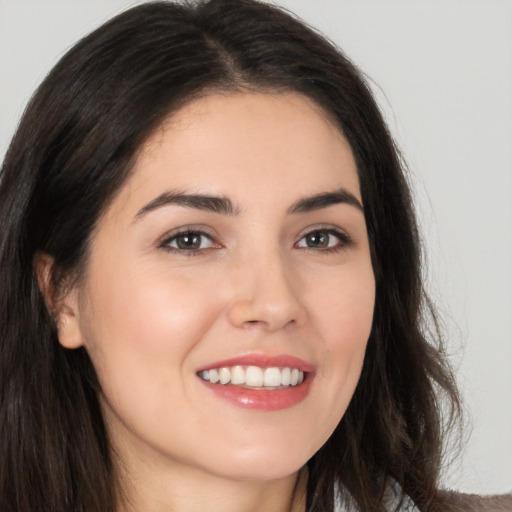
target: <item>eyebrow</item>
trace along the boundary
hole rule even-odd
[[[347,190],[342,188],[334,192],[321,193],[313,196],[301,199],[291,206],[288,210],[289,214],[303,213],[324,208],[338,204],[347,204],[352,206],[364,213],[364,209],[362,204],[357,197]]]
[[[168,191],[163,193],[148,203],[139,210],[135,217],[136,221],[146,214],[159,208],[170,205],[176,205],[184,207],[226,215],[236,215],[240,212],[240,208],[236,207],[230,199],[222,196],[215,196],[174,191]],[[353,206],[363,212],[364,209],[360,201],[350,192],[343,188],[333,192],[321,193],[313,196],[302,198],[292,205],[288,210],[288,214],[304,213],[325,208],[337,204],[347,204]]]
[[[198,194],[193,194],[182,192],[169,191],[163,193],[148,203],[137,212],[135,219],[139,219],[146,214],[161,207],[171,205],[175,205],[227,215],[233,215],[237,214],[239,210],[235,207],[230,199],[222,196],[213,196]]]

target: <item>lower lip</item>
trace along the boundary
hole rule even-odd
[[[286,409],[298,404],[304,400],[309,393],[313,379],[313,375],[308,374],[305,380],[299,385],[286,388],[270,390],[245,388],[232,385],[213,384],[207,381],[202,381],[205,386],[219,397],[243,408],[271,411]]]

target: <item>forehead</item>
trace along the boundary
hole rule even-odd
[[[175,189],[248,198],[270,196],[287,201],[283,191],[288,190],[295,195],[310,195],[344,187],[360,198],[356,165],[348,142],[320,107],[303,95],[288,92],[275,94],[247,93],[213,94],[192,101],[167,118],[141,148],[125,191],[136,191],[143,201],[162,193],[163,189]]]

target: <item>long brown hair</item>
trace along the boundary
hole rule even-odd
[[[335,47],[290,14],[274,6],[250,0],[214,0],[182,4],[163,2],[147,3],[124,12],[83,39],[64,56],[40,86],[31,101],[8,150],[0,177],[0,494],[0,510],[30,512],[115,512],[118,484],[98,399],[100,385],[85,349],[67,350],[59,346],[54,321],[46,309],[33,267],[34,256],[39,250],[54,257],[53,284],[58,288],[65,279],[80,276],[94,224],[128,176],[138,149],[167,116],[190,100],[213,91],[296,91],[314,100],[338,126],[350,144],[357,163],[377,287],[374,321],[360,381],[347,411],[330,439],[307,463],[309,469],[307,512],[333,512],[335,495],[367,512],[383,511],[385,491],[394,483],[424,511],[436,511],[441,505],[438,482],[444,432],[461,409],[456,388],[444,354],[434,313],[422,287],[420,242],[402,162],[365,81],[354,65]]]

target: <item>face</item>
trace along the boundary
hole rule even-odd
[[[103,390],[101,400],[107,423],[117,450],[127,461],[142,460],[170,468],[192,469],[230,479],[272,480],[294,473],[324,444],[344,414],[359,378],[372,321],[375,285],[356,168],[349,144],[312,102],[297,94],[237,94],[208,96],[190,103],[171,117],[142,148],[132,175],[100,220],[92,240],[86,274],[70,295],[58,328],[61,344],[70,348],[84,345],[94,364]]]

